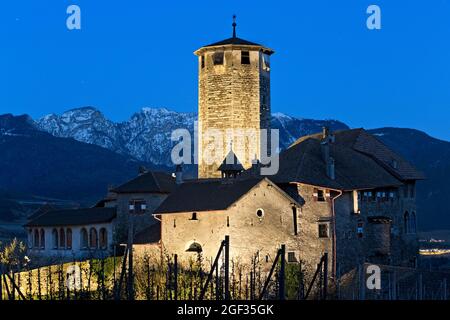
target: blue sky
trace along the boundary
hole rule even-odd
[[[199,47],[231,36],[231,15],[238,15],[238,37],[265,44],[276,51],[272,58],[272,111],[308,118],[341,120],[352,127],[374,128],[384,126],[409,127],[423,130],[435,137],[450,140],[450,2],[445,0],[422,1],[412,0],[380,1],[351,0],[279,1],[168,1],[130,0],[126,1],[82,0],[11,0],[0,7],[0,113],[29,114],[36,118],[48,113],[60,113],[68,109],[88,105],[95,106],[113,120],[122,121],[144,106],[165,107],[179,111],[197,111],[197,61],[192,52]],[[66,27],[66,8],[71,4],[79,5],[82,12],[82,31],[69,31]],[[366,8],[371,4],[378,4],[382,11],[382,30],[371,31],[366,28]]]

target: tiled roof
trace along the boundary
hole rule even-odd
[[[175,179],[169,174],[162,172],[154,172],[150,171],[139,175],[139,176],[123,184],[118,187],[110,191],[120,193],[169,193],[173,191],[175,187]]]
[[[418,170],[405,159],[393,151],[375,137],[364,130],[360,128],[361,129],[356,129],[337,131],[333,133],[335,137],[335,145],[341,146],[346,148],[350,148],[360,153],[367,155],[392,174],[397,178],[404,181],[407,180],[420,180],[425,178],[424,174]],[[322,139],[322,134],[317,134],[299,138],[291,147],[302,142],[307,139],[312,138],[318,140]]]
[[[261,182],[265,178],[260,178],[238,179],[240,178],[228,179],[204,179],[188,181],[182,184],[155,210],[154,214],[185,212],[195,212],[208,211],[225,210],[247,193],[254,187]],[[267,178],[266,182],[271,183]]]
[[[255,47],[259,47],[265,52],[269,54],[271,54],[275,52],[271,49],[266,47],[260,44],[249,41],[236,37],[233,37],[213,43],[207,45],[203,47],[196,51],[196,55],[197,54],[202,51],[203,48],[217,47],[224,46],[244,46]]]
[[[327,174],[326,164],[323,158],[320,140],[308,137],[296,143],[280,154],[279,165],[279,170],[277,174],[270,178],[277,183],[283,183],[296,182],[342,190],[367,189],[380,187],[395,186],[402,185],[402,182],[397,179],[370,157],[343,145],[335,144],[330,144],[330,155],[335,159],[335,179],[330,179]]]
[[[49,211],[54,210],[56,210],[56,208],[51,205],[52,204],[46,203],[35,211],[30,215],[27,218],[28,220],[32,220],[44,214]]]
[[[66,210],[59,210],[49,211],[28,222],[25,226],[27,227],[34,226],[65,226],[84,225],[111,222],[116,216],[116,208],[101,208],[95,207],[93,208],[76,209]]]
[[[233,37],[217,42],[204,46],[207,47],[218,46],[225,45],[241,45],[258,46],[262,46],[259,44],[255,43],[236,37]]]

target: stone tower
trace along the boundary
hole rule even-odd
[[[274,52],[266,47],[237,37],[235,17],[233,17],[233,36],[228,39],[202,47],[194,52],[198,57],[199,83],[198,140],[198,178],[211,178],[220,177],[221,173],[218,169],[226,155],[232,150],[237,156],[245,169],[250,168],[255,158],[261,159],[261,129],[270,129],[270,56]]]

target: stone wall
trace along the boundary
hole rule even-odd
[[[116,203],[117,205],[117,225],[115,229],[115,242],[126,242],[128,233],[129,205],[130,201],[140,199],[145,200],[147,208],[144,214],[139,216],[134,216],[134,232],[135,234],[149,226],[157,222],[152,215],[155,209],[167,198],[168,194],[158,193],[132,193],[128,194],[118,194]]]
[[[311,270],[314,270],[318,262],[325,252],[329,252],[329,263],[328,267],[331,275],[333,250],[332,243],[332,227],[333,229],[331,210],[331,198],[328,190],[324,189],[325,201],[322,202],[317,200],[316,194],[318,188],[304,184],[297,184],[297,191],[302,202],[303,202],[300,215],[300,224],[299,229],[301,242],[301,258]],[[319,238],[319,223],[323,223],[328,225],[329,236],[325,238]]]
[[[330,208],[327,202],[313,205],[313,188],[305,186],[300,187],[300,193],[306,202],[301,209],[297,207],[297,235],[295,235],[294,221],[293,202],[280,193],[275,186],[265,180],[227,210],[221,211],[197,212],[197,220],[191,220],[192,212],[162,215],[162,237],[163,251],[170,254],[178,253],[180,260],[196,259],[196,253],[185,252],[194,241],[202,246],[202,257],[208,262],[215,257],[222,241],[226,235],[230,235],[230,250],[231,258],[243,265],[249,265],[257,253],[261,263],[267,267],[271,265],[281,244],[286,244],[286,257],[295,255],[295,261],[302,261],[304,270],[312,275],[324,252],[331,252],[331,238],[318,238],[318,220],[330,217]],[[258,209],[264,210],[264,215],[261,219],[256,214]]]
[[[260,159],[260,128],[269,128],[270,108],[270,75],[268,71],[261,71],[261,54],[258,48],[253,48],[233,46],[234,47],[204,49],[203,53],[199,57],[199,178],[221,177],[217,169],[229,150],[231,140],[233,140],[233,150],[245,168],[249,168],[255,155]],[[217,163],[208,164],[205,159],[209,153],[207,148],[209,140],[206,135],[207,130],[215,129],[228,138],[221,141],[221,148],[215,158]],[[243,138],[239,139],[242,133],[230,134],[229,129],[253,129],[254,136],[247,139]],[[224,65],[213,65],[213,54],[218,51],[224,52]],[[250,65],[241,64],[241,50],[250,51]],[[202,69],[202,55],[205,64]],[[219,136],[214,134],[212,138]]]
[[[297,253],[297,258],[300,248],[299,236],[294,235],[292,202],[278,191],[276,187],[264,180],[236,203],[227,210],[219,211],[197,212],[197,220],[191,220],[192,212],[162,215],[162,240],[164,249],[169,253],[177,253],[181,259],[187,259],[196,255],[185,251],[193,241],[202,245],[202,257],[208,261],[215,257],[222,241],[226,235],[230,235],[230,254],[232,258],[243,263],[251,263],[253,257],[258,253],[261,261],[273,262],[280,244],[286,244],[288,251],[293,251]],[[262,209],[264,213],[261,218],[257,216],[257,209]]]
[[[380,190],[369,190],[374,196],[370,199],[360,196],[355,198],[352,192],[345,192],[336,202],[337,259],[341,273],[345,273],[361,263],[368,262],[382,264],[413,267],[418,250],[417,233],[406,233],[404,226],[404,214],[405,210],[415,211],[415,198],[404,197],[400,189],[394,187],[384,192],[393,192],[394,198],[379,199],[375,196]],[[358,228],[362,227],[362,233],[358,233]],[[359,208],[359,213],[355,212],[354,208]],[[358,202],[355,206],[354,200]]]

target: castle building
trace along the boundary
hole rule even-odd
[[[140,168],[138,176],[116,187],[109,190],[106,198],[101,200],[91,208],[83,208],[59,210],[46,206],[38,210],[28,218],[28,222],[23,226],[27,229],[28,237],[28,253],[34,261],[40,263],[57,262],[78,259],[86,259],[96,257],[106,257],[114,253],[121,243],[126,243],[130,220],[133,219],[133,233],[136,239],[145,239],[146,243],[152,242],[155,235],[159,234],[160,224],[152,215],[154,211],[176,187],[175,180],[169,173],[148,171],[144,168]]]
[[[138,177],[112,190],[108,198],[98,203],[95,208],[74,210],[63,215],[51,211],[35,216],[27,225],[32,252],[53,255],[68,247],[68,231],[71,227],[70,249],[81,255],[88,249],[108,249],[124,240],[130,218],[135,215],[137,236],[133,238],[139,242],[141,254],[145,254],[146,246],[153,252],[155,248],[162,254],[177,254],[180,260],[196,259],[196,255],[201,252],[206,261],[213,259],[225,236],[230,236],[230,252],[232,260],[250,264],[258,256],[258,261],[270,266],[279,246],[285,244],[288,262],[296,263],[301,261],[311,275],[324,253],[328,253],[330,276],[337,277],[366,262],[379,264],[414,267],[418,251],[416,220],[417,216],[415,184],[425,177],[407,161],[363,129],[356,129],[332,132],[325,128],[322,132],[300,138],[279,154],[279,171],[272,176],[262,177],[260,171],[262,164],[251,160],[260,156],[262,131],[269,128],[270,114],[270,71],[269,56],[274,52],[265,47],[236,37],[234,24],[233,37],[201,48],[195,52],[199,61],[199,179],[183,180],[181,170],[177,167],[176,179],[168,174],[142,171]],[[221,142],[219,161],[209,163],[207,157],[210,150],[209,140],[212,136],[204,135],[211,129],[216,130],[213,135],[226,135],[227,139]],[[240,140],[229,130],[247,128],[257,131],[255,139]],[[65,230],[64,238],[58,230]]]
[[[199,95],[198,118],[198,178],[209,178],[220,177],[219,166],[230,150],[230,144],[237,156],[242,162],[243,168],[249,168],[255,158],[260,159],[262,136],[261,129],[270,129],[270,57],[273,51],[265,46],[236,37],[236,23],[233,21],[233,34],[231,38],[202,47],[194,52],[198,57],[198,87]]]
[[[180,259],[195,259],[195,254],[200,252],[207,261],[213,258],[222,240],[226,235],[230,236],[230,255],[235,261],[250,264],[256,255],[260,262],[270,264],[279,246],[285,243],[288,262],[302,262],[304,268],[312,272],[324,253],[329,253],[329,274],[333,277],[346,273],[365,262],[386,265],[415,267],[418,250],[416,227],[415,182],[425,177],[405,160],[363,129],[352,129],[332,133],[325,129],[323,133],[302,137],[280,154],[280,168],[275,176],[261,177],[258,163],[239,174],[234,174],[238,168],[222,166],[222,178],[185,181],[155,210],[154,215],[161,223],[161,247],[164,252],[178,255]]]

